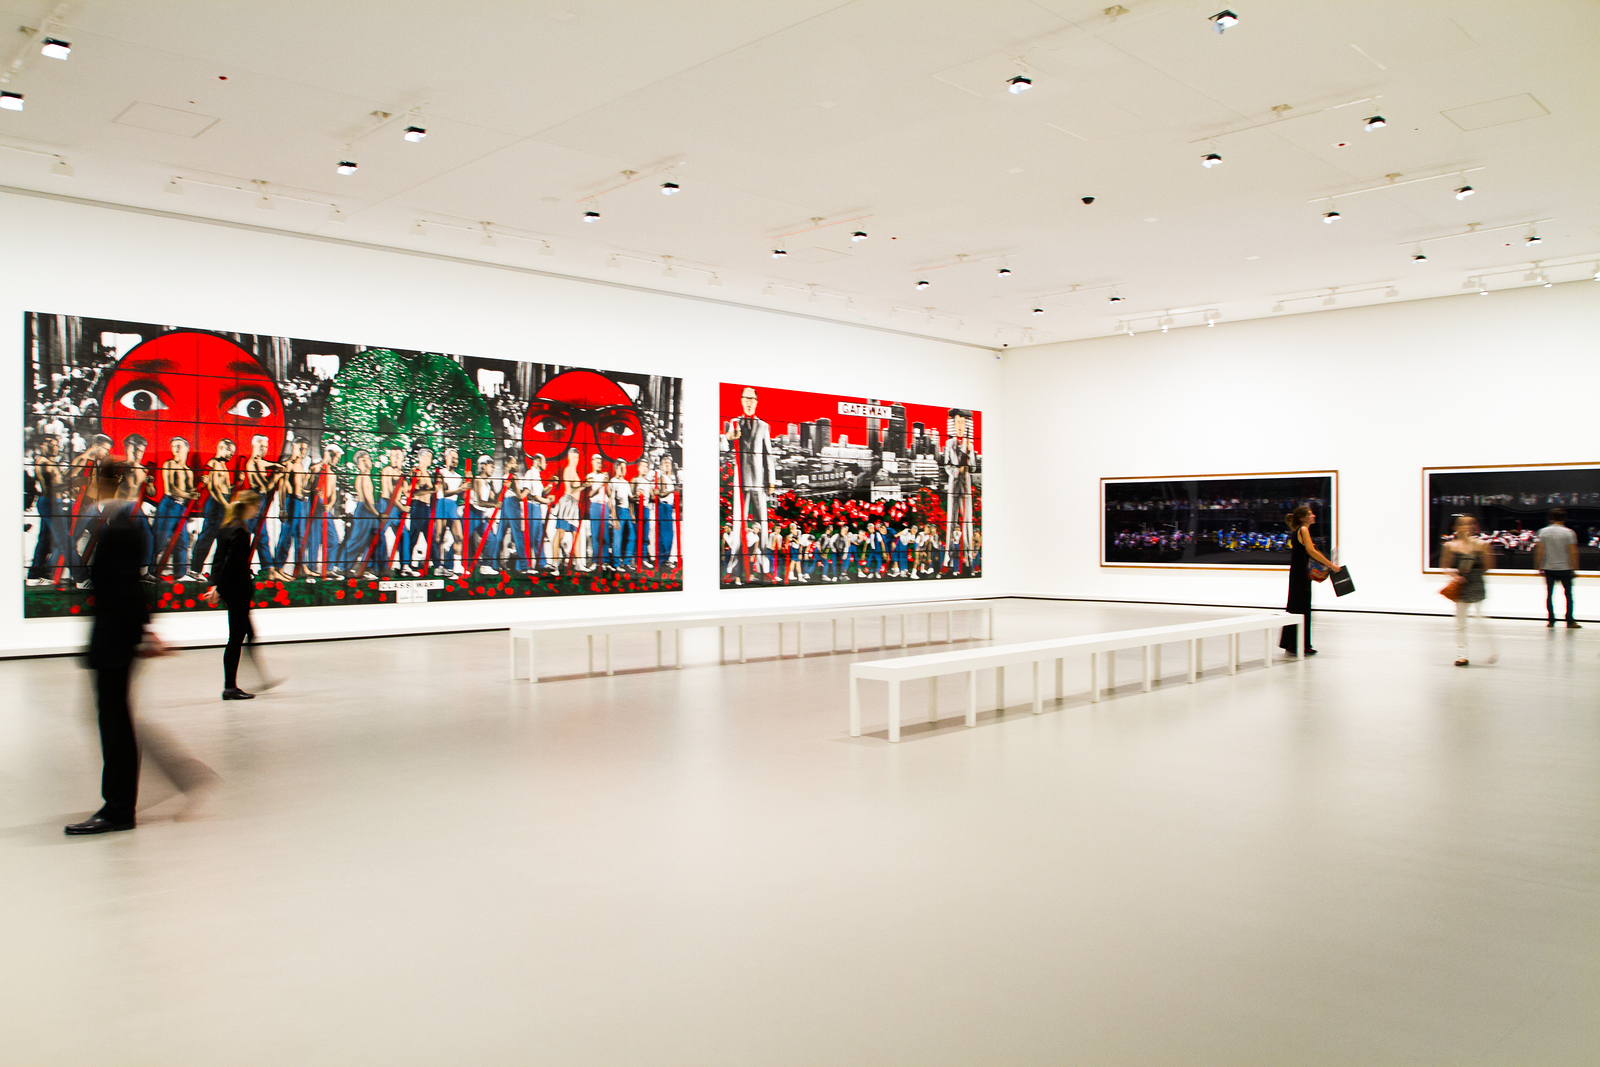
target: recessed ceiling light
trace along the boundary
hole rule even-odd
[[[46,37],[42,43],[41,52],[43,56],[60,60],[65,60],[69,58],[71,47],[69,42],[54,38]]]
[[[850,236],[851,241],[858,243],[867,239],[868,239],[868,234],[863,231],[855,231]]]
[[[1040,316],[1044,314],[1044,309],[1040,307],[1035,307],[1037,308],[1032,309],[1032,314],[1036,316]]]
[[[403,133],[404,140],[413,143],[421,142],[427,135],[427,129],[413,125],[407,127]]]
[[[1388,124],[1382,115],[1373,115],[1365,120],[1364,128],[1368,133],[1384,127]]]
[[[1007,81],[1008,91],[1013,94],[1020,94],[1032,87],[1032,79],[1020,74],[1013,77]]]
[[[1122,302],[1124,299],[1117,290],[1113,290],[1108,299],[1108,302],[1113,303]]]
[[[771,254],[773,258],[782,258],[788,255],[787,251],[781,248],[777,248],[772,250]]]
[[[1230,10],[1224,10],[1210,17],[1216,32],[1221,34],[1238,23],[1238,16]]]
[[[0,109],[19,111],[24,110],[24,94],[6,91],[0,91]]]
[[[917,281],[915,287],[919,290],[924,290],[930,287],[931,283],[925,279]]]
[[[1336,222],[1342,217],[1338,211],[1330,211],[1323,214],[1323,221],[1330,224]]]
[[[1453,190],[1456,200],[1463,200],[1474,194],[1475,190],[1471,185],[1464,185]]]
[[[1412,255],[1411,259],[1414,264],[1419,264],[1426,261],[1428,257],[1423,253],[1419,252]]]
[[[358,170],[358,164],[351,161],[342,161],[335,167],[338,174],[346,176],[353,175]]]
[[[1210,310],[1205,313],[1205,324],[1209,327],[1213,327],[1220,317],[1220,312],[1215,310]]]
[[[1201,158],[1201,163],[1203,167],[1209,169],[1221,163],[1223,159],[1218,153],[1213,152],[1205,154]]]
[[[663,195],[671,196],[677,192],[680,188],[679,184],[670,181],[661,184],[660,190]]]
[[[585,212],[583,219],[585,222],[592,223],[600,220],[601,216],[599,212],[594,210],[590,210]]]
[[[998,278],[1008,278],[1012,275],[1012,271],[1008,267],[1003,267],[998,269],[996,273]]]
[[[1542,243],[1542,238],[1536,234],[1529,234],[1525,239],[1525,245],[1533,245]]]

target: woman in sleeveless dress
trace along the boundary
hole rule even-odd
[[[1310,563],[1313,559],[1334,573],[1343,569],[1331,561],[1317,549],[1310,536],[1310,529],[1317,517],[1310,507],[1301,504],[1285,517],[1291,531],[1290,543],[1291,555],[1286,611],[1302,615],[1304,620],[1306,655],[1315,654],[1317,650],[1311,646],[1311,586]],[[1290,655],[1298,655],[1298,626],[1284,626],[1279,645]]]
[[[1475,517],[1458,515],[1453,523],[1454,536],[1443,548],[1441,566],[1453,569],[1462,582],[1455,604],[1457,666],[1468,667],[1468,614],[1476,614],[1479,628],[1487,638],[1490,650],[1487,662],[1493,664],[1497,659],[1497,647],[1494,632],[1486,624],[1483,606],[1486,596],[1484,575],[1490,570],[1493,562],[1493,552],[1490,546],[1478,537],[1479,527]]]

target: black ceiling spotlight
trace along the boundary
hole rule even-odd
[[[427,135],[427,129],[418,126],[411,125],[406,127],[403,133],[403,139],[408,142],[413,143],[420,143]]]
[[[1110,303],[1122,302],[1124,299],[1117,290],[1113,290],[1108,299]]]
[[[1209,169],[1218,165],[1224,160],[1217,152],[1211,152],[1202,156],[1201,165],[1205,168]]]
[[[997,270],[997,277],[1004,279],[1011,276],[1012,272],[1008,267],[1002,267]]]
[[[1036,316],[1044,315],[1044,309],[1040,307],[1035,307],[1037,308],[1032,309],[1032,314]]]
[[[1414,264],[1419,264],[1426,261],[1428,257],[1424,253],[1418,252],[1412,255],[1411,259]]]
[[[663,195],[670,196],[674,194],[680,189],[680,185],[676,183],[668,181],[661,184],[660,190]]]
[[[599,221],[601,218],[601,214],[595,210],[590,210],[585,212],[583,219],[586,222],[591,223]]]
[[[1329,224],[1336,222],[1342,217],[1340,213],[1336,211],[1327,211],[1322,216],[1324,223]]]
[[[41,54],[46,57],[62,60],[68,60],[71,48],[70,42],[50,37],[43,39],[41,50]]]
[[[1238,16],[1230,10],[1224,10],[1210,17],[1216,32],[1221,34],[1239,22]]]
[[[1092,196],[1086,196],[1081,198],[1081,202],[1086,205],[1090,205],[1094,203],[1097,197]]]
[[[1542,238],[1536,234],[1529,234],[1525,239],[1525,245],[1533,245],[1542,243]]]
[[[346,176],[353,175],[358,170],[358,163],[348,161],[342,161],[337,165],[336,170],[338,174]]]
[[[850,235],[850,239],[854,242],[858,243],[867,239],[868,239],[868,234],[863,231],[855,231]]]
[[[776,248],[772,250],[771,254],[773,258],[782,258],[788,255],[787,251],[781,248]]]
[[[924,290],[930,287],[931,283],[927,279],[923,279],[916,282],[915,287],[919,290]]]
[[[1007,80],[1008,92],[1014,95],[1019,95],[1032,87],[1032,80],[1026,76],[1019,74]]]
[[[1464,185],[1454,190],[1454,195],[1457,200],[1463,200],[1474,194],[1475,190],[1471,185]]]
[[[1384,127],[1388,124],[1382,115],[1374,115],[1365,119],[1364,128],[1368,133]]]

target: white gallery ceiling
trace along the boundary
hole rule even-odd
[[[0,90],[23,96],[23,110],[0,110],[0,186],[578,276],[999,347],[1452,294],[1595,278],[1600,258],[1600,3],[1593,0],[1238,0],[1236,25],[1215,33],[1218,1],[1148,0],[1107,7],[1103,0],[44,0],[0,0]],[[71,43],[66,62],[40,54],[45,37]]]

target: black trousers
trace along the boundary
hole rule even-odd
[[[250,617],[250,599],[247,593],[233,600],[225,601],[229,623],[229,634],[223,657],[226,689],[237,688],[237,673],[242,651],[247,640],[251,643],[253,656],[254,635]]]
[[[1554,598],[1555,588],[1559,584],[1564,592],[1566,604],[1565,622],[1574,622],[1574,611],[1572,597],[1572,585],[1574,574],[1573,570],[1558,571],[1544,570],[1543,574],[1547,589],[1547,617],[1549,621],[1555,621]]]
[[[114,821],[130,821],[134,817],[139,781],[139,749],[131,717],[129,691],[132,663],[116,667],[99,668],[95,678],[98,720],[103,760],[102,795],[105,803],[99,814]]]
[[[1283,627],[1280,640],[1280,648],[1286,651],[1297,652],[1299,647],[1298,642],[1299,625]],[[1311,640],[1311,614],[1309,610],[1301,614],[1303,615],[1306,638],[1305,643],[1307,649],[1313,648]]]

